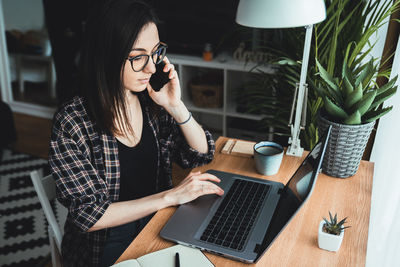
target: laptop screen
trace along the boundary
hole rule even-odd
[[[290,220],[293,217],[310,195],[315,184],[322,160],[326,145],[327,138],[329,135],[330,129],[328,129],[327,133],[308,155],[283,189],[282,188],[281,196],[262,243],[260,246],[256,247],[257,253],[261,256]]]
[[[294,196],[299,204],[305,201],[311,190],[313,186],[313,183],[316,177],[313,173],[318,171],[319,156],[321,151],[322,144],[318,143],[315,147],[309,154],[300,167],[295,173],[286,185],[284,190],[289,191],[288,193]]]

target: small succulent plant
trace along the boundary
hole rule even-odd
[[[392,109],[392,106],[383,108],[381,104],[395,94],[397,89],[396,82],[397,76],[381,87],[376,87],[375,79],[378,74],[378,70],[372,59],[366,64],[355,70],[350,69],[345,59],[343,63],[342,73],[342,77],[333,78],[321,65],[317,60],[319,74],[324,82],[322,86],[317,89],[324,102],[323,110],[333,121],[344,124],[357,125],[374,121],[386,114]]]
[[[335,235],[340,235],[341,232],[345,229],[351,227],[349,226],[343,226],[347,219],[347,217],[338,222],[337,218],[337,214],[333,217],[331,213],[329,212],[330,221],[329,221],[325,218],[323,218],[325,222],[324,227],[323,225],[323,230],[327,233]]]

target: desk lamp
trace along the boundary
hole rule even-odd
[[[312,34],[313,24],[323,21],[326,17],[326,12],[324,0],[240,0],[237,11],[236,22],[241,25],[256,28],[288,28],[305,26],[306,30],[305,40],[302,63],[300,81],[297,85],[295,90],[289,123],[291,131],[291,136],[288,141],[289,145],[286,154],[296,156],[302,156],[304,150],[301,146],[299,136],[301,129],[304,129],[306,122],[307,87],[306,80],[307,71]],[[296,110],[294,124],[293,121],[293,116],[294,110]]]

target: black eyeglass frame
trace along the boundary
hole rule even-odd
[[[166,50],[168,47],[168,45],[166,43],[160,42],[160,44],[158,48],[152,53],[150,55],[146,54],[144,54],[132,57],[127,57],[126,59],[130,61],[131,67],[134,72],[139,72],[143,70],[147,65],[149,61],[150,56],[151,57],[154,64],[156,65],[161,63],[165,57],[166,55]],[[133,60],[134,60],[138,58],[145,57],[143,56],[147,57],[147,58],[143,66],[143,67],[138,70],[135,70],[133,66]],[[160,49],[165,49],[164,55],[158,60],[160,61],[154,62],[153,56],[158,53]]]

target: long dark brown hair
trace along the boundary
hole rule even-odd
[[[153,23],[158,24],[158,20],[153,10],[146,2],[135,0],[106,0],[94,6],[90,11],[86,27],[84,44],[82,49],[80,65],[81,94],[84,98],[86,108],[90,117],[98,130],[116,134],[121,134],[120,128],[124,133],[128,132],[133,133],[132,126],[128,123],[128,117],[126,109],[125,94],[123,89],[122,74],[124,70],[125,62],[134,43],[143,27],[149,23]]]

